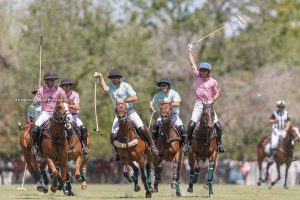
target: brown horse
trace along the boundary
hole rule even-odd
[[[119,129],[117,133],[117,140],[114,141],[114,145],[118,148],[118,152],[120,156],[121,161],[124,166],[130,165],[134,172],[132,177],[131,177],[134,183],[134,191],[137,192],[141,189],[139,185],[138,186],[139,169],[140,168],[143,184],[144,182],[144,187],[146,191],[146,198],[151,198],[152,194],[151,193],[151,170],[150,165],[152,158],[150,151],[147,144],[141,139],[137,133],[137,130],[128,118],[127,111],[126,103],[118,102],[116,106],[116,113],[118,117]],[[124,175],[130,182],[131,180],[129,176],[128,177],[128,172],[124,171]],[[147,160],[146,167],[147,175],[146,179],[145,172],[145,162]],[[134,164],[134,161],[139,164],[139,168]]]
[[[25,161],[27,165],[27,168],[34,180],[37,185],[37,191],[47,193],[48,191],[48,186],[49,180],[45,171],[46,166],[46,162],[42,161],[44,162],[39,163],[37,162],[36,157],[31,154],[31,149],[32,145],[33,145],[31,136],[30,131],[33,126],[33,124],[32,123],[25,125],[22,130],[20,125],[20,129],[21,131],[20,138],[20,144]],[[42,174],[42,179],[41,177]]]
[[[294,150],[294,141],[299,139],[300,138],[299,129],[290,125],[285,138],[279,140],[279,145],[278,143],[277,149],[274,155],[274,160],[276,164],[277,172],[277,179],[271,182],[271,183],[270,187],[274,185],[281,179],[280,172],[280,167],[282,164],[286,164],[284,187],[285,188],[287,188],[287,177],[289,168],[292,161]],[[268,176],[268,170],[273,163],[272,159],[267,162],[267,166],[265,178],[263,181],[262,176],[262,161],[263,163],[265,157],[270,156],[270,155],[265,152],[265,147],[268,143],[269,142],[271,137],[269,136],[264,136],[260,141],[257,147],[258,160],[259,172],[259,179],[257,184],[261,186],[261,182],[267,182],[269,177]]]
[[[181,196],[179,185],[179,179],[181,166],[182,156],[182,148],[181,139],[176,128],[172,123],[172,108],[171,103],[161,102],[160,107],[160,114],[162,126],[160,132],[156,141],[157,148],[159,149],[160,154],[154,157],[155,178],[154,187],[154,192],[158,192],[158,184],[161,180],[161,174],[162,168],[161,164],[162,160],[169,161],[173,161],[173,180],[171,186],[172,188],[176,188],[176,195]]]
[[[200,169],[199,164],[199,159],[204,161],[207,159],[209,160],[209,164],[207,182],[204,187],[209,190],[209,197],[213,197],[213,175],[215,167],[217,155],[217,142],[215,130],[213,127],[214,117],[215,111],[214,113],[213,104],[207,104],[203,103],[203,111],[201,115],[200,120],[197,124],[195,129],[192,135],[191,144],[191,151],[188,156],[189,164],[191,168],[190,173],[190,178],[188,192],[193,192],[193,184],[197,182]]]
[[[63,185],[66,182],[68,169],[68,146],[65,134],[65,125],[71,126],[72,120],[72,116],[69,110],[68,104],[64,102],[57,102],[53,115],[45,126],[43,132],[43,136],[41,140],[42,154],[44,159],[47,163],[49,169],[52,173],[53,177],[51,191],[55,193],[57,189],[58,183],[58,177]],[[60,168],[60,176],[57,169],[58,165]]]
[[[87,166],[87,162],[89,159],[89,155],[84,155],[82,152],[82,144],[78,134],[80,130],[76,127],[74,125],[74,132],[72,132],[77,134],[73,134],[68,143],[69,149],[68,154],[68,158],[69,162],[71,160],[75,161],[76,164],[75,177],[78,181],[82,182],[81,188],[84,190],[87,188],[86,178]],[[90,143],[89,132],[87,132],[87,143],[89,149],[90,147]]]

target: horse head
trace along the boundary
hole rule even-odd
[[[125,124],[125,123],[127,119],[127,107],[125,102],[117,102],[116,107],[116,114],[119,120],[119,122]]]
[[[213,127],[214,117],[214,112],[213,103],[207,104],[208,103],[203,103],[203,109],[200,120],[200,126],[204,127],[204,128],[208,129],[209,133],[211,131]]]
[[[160,106],[160,116],[162,120],[163,123],[171,120],[172,110],[171,102],[165,101],[161,101]]]
[[[59,101],[61,102],[57,102],[53,115],[53,119],[58,122],[62,124],[71,124],[73,118],[71,112],[70,112],[68,103]]]
[[[292,141],[295,141],[300,140],[300,137],[299,128],[297,127],[290,126],[289,131],[288,129],[287,133],[290,137]]]

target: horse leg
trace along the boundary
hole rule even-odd
[[[198,177],[200,169],[198,161],[197,160],[196,165],[194,172],[193,182],[194,184],[197,183],[198,179]]]
[[[75,175],[76,180],[80,181],[79,180],[80,176],[81,160],[81,156],[78,156],[76,160],[76,164]]]
[[[270,187],[275,185],[281,178],[280,171],[280,164],[278,163],[276,163],[277,175],[277,180],[276,178],[273,182],[272,180]]]
[[[267,182],[269,178],[269,170],[270,166],[274,163],[271,162],[269,162],[268,161],[266,170],[265,179],[261,182]]]
[[[259,178],[257,184],[259,187],[261,185],[262,179],[262,160],[259,159],[258,163],[259,173]]]
[[[87,170],[87,162],[89,159],[89,155],[83,155],[83,162],[80,164],[82,165],[81,168],[81,174],[79,178],[79,181],[82,182],[81,189],[84,190],[87,188],[86,176]]]
[[[62,155],[61,153],[59,161],[61,170],[61,181],[63,185],[66,183],[68,171],[68,158],[66,153],[66,155]],[[65,152],[67,152],[66,150]]]
[[[51,171],[52,175],[52,183],[51,188],[50,188],[53,193],[55,193],[57,191],[58,181],[58,175],[59,175],[55,165],[54,164],[51,158],[47,157],[45,157],[45,159],[48,165],[49,171]]]
[[[153,190],[153,189],[151,185],[152,185],[151,178],[151,165],[149,161],[147,161],[146,166],[146,175],[147,173],[146,181],[150,191],[151,191],[152,194]]]
[[[133,162],[130,162],[129,164],[132,168],[134,172],[132,177],[134,184],[134,191],[136,192],[140,191],[141,188],[140,187],[138,184],[139,169],[138,168]]]
[[[215,167],[215,161],[211,160],[213,161],[209,161],[208,177],[207,177],[209,193],[209,197],[213,197],[213,175]]]
[[[195,166],[194,154],[189,154],[188,157],[190,168],[190,175],[189,186],[187,190],[187,192],[193,193],[193,187],[194,171],[194,164]]]
[[[23,153],[24,157],[25,160],[27,164],[27,168],[37,186],[37,191],[42,192],[43,192],[43,186],[42,182],[40,178],[40,175],[38,173],[38,166],[36,161],[34,159],[32,163],[32,159],[31,152],[27,151]],[[32,164],[33,163],[35,164]]]
[[[47,174],[45,170],[46,166],[46,163],[44,162],[40,165],[40,169],[43,179],[43,192],[46,193],[48,192],[48,188],[49,180]]]
[[[288,189],[287,185],[287,181],[288,171],[291,163],[286,163],[285,177],[284,186],[285,189]]]
[[[69,173],[67,173],[67,178],[66,185],[67,186],[63,187],[63,191],[66,196],[74,196],[74,194],[72,190],[71,181],[71,177]]]
[[[123,174],[125,178],[126,178],[129,183],[132,183],[133,181],[133,180],[130,176],[128,170],[129,172],[128,167],[128,165],[124,164],[123,167]]]
[[[146,189],[146,196],[144,197],[148,198],[151,198],[152,196],[152,195],[146,180],[145,169],[145,163],[144,165],[145,160],[144,157],[141,157],[138,163],[139,163],[139,167],[141,172],[141,176],[144,186],[145,191]]]
[[[182,162],[181,164],[182,156],[182,151],[180,148],[179,156],[177,164],[177,172],[176,187],[176,196],[181,196],[181,194],[179,184],[180,184],[179,182],[180,174],[181,166]]]
[[[161,174],[162,170],[161,159],[160,159],[157,157],[154,158],[155,175],[154,188],[154,192],[158,192],[158,184],[160,183],[161,179]]]

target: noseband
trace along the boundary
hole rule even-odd
[[[61,112],[56,106],[56,108],[53,114],[53,119],[57,122],[61,124],[66,124],[67,122],[66,120],[66,116],[69,114],[71,114],[70,110],[65,110],[67,111]]]

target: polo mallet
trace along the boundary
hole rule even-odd
[[[39,68],[40,66],[39,71],[39,88],[41,85],[41,75],[42,61],[42,47],[43,35],[40,35],[40,64]]]
[[[99,129],[98,123],[97,112],[96,100],[97,86],[97,79],[95,79],[94,94],[94,106],[95,114],[96,128],[94,128],[94,132],[95,131],[101,135],[102,135],[102,133]]]
[[[28,189],[24,188],[25,176],[25,175],[27,168],[27,164],[26,162],[25,167],[22,181],[22,185],[21,188],[17,188],[18,190],[22,190],[25,191]]]
[[[22,130],[22,129],[30,125],[30,123],[26,125],[22,126],[21,122],[18,122],[18,127],[21,132]]]
[[[148,128],[150,129],[151,124],[154,112],[151,112],[151,115]]]
[[[235,23],[240,22],[244,24],[246,23],[245,21],[241,16],[237,15],[236,16],[238,19],[234,21],[233,21],[230,23],[214,31],[203,37],[197,41],[193,43],[192,44],[194,45],[198,43],[208,37],[221,30],[228,26],[229,26]]]

